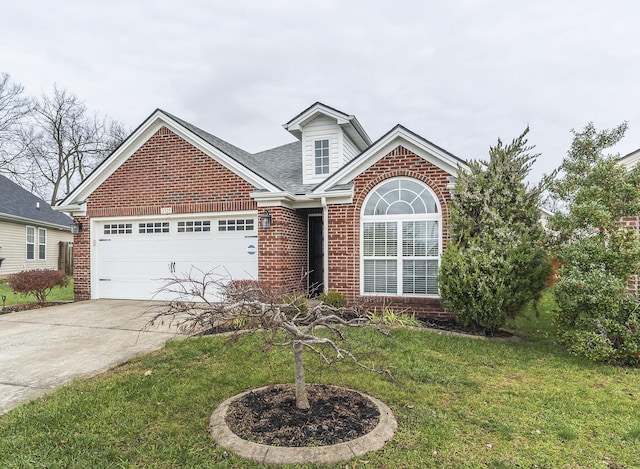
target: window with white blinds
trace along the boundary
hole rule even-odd
[[[437,276],[441,252],[441,216],[435,196],[427,185],[418,180],[406,178],[394,178],[381,183],[368,197],[364,205],[362,219],[362,293],[367,294],[379,294],[399,296],[438,296]]]

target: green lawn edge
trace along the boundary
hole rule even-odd
[[[401,385],[344,362],[337,370],[306,354],[308,382],[330,383],[358,389],[384,401],[396,415],[399,431],[384,449],[349,462],[349,467],[400,468],[427,467],[440,468],[511,467],[586,468],[637,468],[640,440],[639,370],[595,364],[567,354],[553,337],[552,311],[547,309],[537,318],[532,310],[509,326],[522,337],[519,341],[485,340],[440,334],[423,330],[394,328],[388,337],[371,330],[348,330],[353,349],[367,364],[391,366]],[[206,429],[209,416],[221,401],[247,389],[294,380],[291,351],[277,347],[264,354],[260,333],[243,335],[232,343],[222,335],[169,341],[165,348],[93,378],[76,381],[44,397],[20,406],[0,417],[0,467],[168,467],[229,468],[262,467],[215,446]]]

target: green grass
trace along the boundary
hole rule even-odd
[[[597,365],[569,355],[554,341],[549,308],[538,317],[530,313],[509,326],[523,337],[520,341],[482,340],[407,329],[393,329],[389,337],[367,330],[349,330],[358,353],[369,363],[392,365],[401,385],[346,364],[337,371],[322,365],[311,354],[306,357],[308,381],[337,384],[361,390],[385,401],[395,413],[398,423],[397,435],[380,451],[349,462],[348,468],[534,468],[639,468],[640,440],[640,370]],[[126,365],[90,379],[79,380],[44,397],[21,406],[0,418],[0,468],[83,468],[87,467],[232,468],[259,467],[214,446],[206,430],[208,418],[215,407],[227,398],[246,389],[293,380],[292,357],[288,349],[275,348],[264,354],[259,334],[249,334],[230,345],[224,337],[214,336],[172,341],[162,351],[138,358]]]
[[[6,279],[0,281],[0,297],[6,294],[6,306],[35,302],[37,302],[35,296],[31,295],[24,296],[24,295],[18,293],[14,293],[8,285]],[[64,301],[73,301],[74,296],[73,293],[73,277],[69,275],[69,284],[63,288],[57,287],[52,290],[47,297],[47,301],[53,302]],[[0,308],[2,304],[0,301]]]

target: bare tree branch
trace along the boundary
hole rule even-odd
[[[23,97],[23,86],[12,82],[10,76],[4,72],[0,76],[0,171],[12,176],[15,170],[14,164],[16,160],[20,155],[20,146],[18,143],[18,132],[25,118],[30,110],[30,104],[27,98]]]
[[[11,173],[17,182],[36,193],[53,205],[63,198],[109,155],[124,139],[125,131],[122,125],[109,119],[89,114],[85,105],[77,96],[64,89],[54,86],[52,95],[43,94],[40,98],[30,100],[28,117],[19,128],[20,150],[14,159]]]
[[[337,308],[320,302],[310,307],[306,299],[297,295],[271,288],[253,280],[233,281],[228,275],[213,271],[205,272],[193,267],[188,273],[164,279],[165,284],[157,293],[176,298],[152,309],[153,314],[146,327],[167,321],[184,332],[197,333],[223,325],[238,323],[245,329],[262,329],[265,333],[266,349],[276,346],[292,346],[294,355],[296,401],[298,408],[309,409],[306,392],[303,361],[303,350],[307,349],[320,357],[321,361],[332,366],[346,358],[363,369],[384,375],[397,382],[388,368],[379,369],[365,364],[343,345],[345,341],[344,330],[354,327],[372,327],[380,332],[387,333],[380,325],[372,323],[364,308]]]

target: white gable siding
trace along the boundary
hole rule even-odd
[[[358,149],[351,139],[345,134],[343,140],[344,143],[343,148],[343,165],[354,158],[360,153]]]
[[[25,270],[38,269],[58,269],[59,241],[72,242],[74,237],[69,232],[53,228],[43,227],[33,224],[27,225],[35,227],[36,244],[35,249],[35,260],[26,260],[26,224],[0,221],[0,257],[5,258],[0,267],[0,277],[2,277]],[[37,244],[38,228],[46,228],[46,260],[38,260],[38,248]]]
[[[329,150],[330,167],[329,174],[334,173],[341,165],[341,159],[339,156],[339,150],[342,131],[334,120],[323,116],[320,116],[305,126],[302,131],[303,182],[305,184],[314,183],[322,181],[329,175],[327,174],[315,175],[315,155],[314,142],[317,140],[329,140]]]

